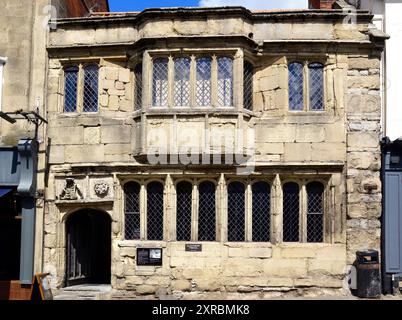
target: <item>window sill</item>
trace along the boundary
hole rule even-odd
[[[153,116],[162,115],[168,115],[172,116],[177,115],[220,115],[237,116],[240,114],[250,117],[254,117],[257,115],[252,111],[244,109],[242,111],[238,111],[232,107],[207,108],[202,107],[194,108],[155,108],[153,107],[144,112],[140,110],[135,111],[133,114],[134,118],[141,117],[142,114]]]

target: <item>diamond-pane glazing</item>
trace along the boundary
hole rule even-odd
[[[252,110],[253,108],[253,73],[254,73],[252,64],[246,61],[245,60],[244,67],[244,78],[243,76],[244,84],[244,108],[248,110]]]
[[[177,186],[177,191],[176,189],[177,197],[177,202],[176,206],[177,210],[176,223],[177,237],[177,241],[191,241],[191,236],[192,214],[192,184],[188,182],[180,182]]]
[[[289,109],[293,111],[304,110],[303,87],[303,65],[300,63],[295,62],[288,65],[289,77]]]
[[[216,209],[215,188],[215,184],[211,182],[202,182],[199,186],[199,214],[198,221],[198,241],[216,241]]]
[[[294,183],[286,183],[283,188],[283,242],[299,242],[299,211],[300,207],[299,200],[299,188],[298,184]]]
[[[140,185],[135,182],[129,182],[124,186],[125,202],[125,240],[136,240],[140,239]]]
[[[163,215],[164,209],[163,192],[164,188],[162,183],[158,182],[150,182],[147,187],[147,240],[163,240]]]
[[[221,107],[233,107],[233,60],[227,57],[223,57],[218,59],[218,105]]]
[[[174,105],[178,107],[186,107],[190,106],[190,70],[191,60],[188,58],[178,58],[174,60]]]
[[[78,72],[78,68],[74,67],[73,68],[69,68],[65,70],[64,75],[65,73],[65,93],[64,112],[68,113],[71,112],[76,112],[77,110],[77,94]]]
[[[153,100],[153,106],[158,107],[166,107],[168,104],[168,58],[159,58],[155,60],[153,66],[153,86],[152,90]]]
[[[252,185],[252,240],[255,242],[270,242],[270,187],[268,183],[264,182],[258,182]]]
[[[134,96],[135,102],[135,110],[141,110],[142,106],[142,63],[138,63],[134,70],[135,82]]]
[[[245,187],[243,183],[237,182],[231,182],[228,187],[228,241],[233,242],[241,242],[245,241]]]
[[[197,106],[211,106],[211,86],[212,64],[212,59],[207,57],[197,59],[196,64],[196,102]]]
[[[320,63],[310,63],[309,66],[309,83],[310,91],[309,89],[310,105],[310,110],[315,111],[322,111],[324,108],[324,102],[323,104],[324,96],[324,90],[323,85],[324,87],[323,74],[323,65]]]
[[[307,227],[307,242],[323,242],[323,222],[324,200],[324,187],[321,183],[317,182],[312,182],[307,185],[308,206]]]
[[[97,112],[98,110],[98,70],[99,70],[98,66],[91,65],[84,68],[84,89],[83,108],[83,112]]]

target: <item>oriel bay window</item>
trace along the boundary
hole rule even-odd
[[[191,54],[187,56],[172,56],[168,55],[164,57],[156,56],[151,59],[152,63],[152,100],[151,107],[157,108],[234,108],[236,104],[245,104],[244,109],[252,110],[253,98],[253,67],[249,62],[237,66],[239,72],[244,72],[244,101],[235,101],[235,96],[236,90],[242,90],[243,85],[235,86],[235,61],[234,57],[230,55],[200,54]]]
[[[93,112],[98,112],[99,82],[99,67],[95,64],[83,65],[82,64],[75,66],[69,66],[64,69],[64,105],[63,110],[65,113],[86,112],[86,113]]]

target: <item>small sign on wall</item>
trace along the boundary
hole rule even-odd
[[[185,251],[190,252],[202,252],[202,244],[186,244],[185,247]]]
[[[137,248],[137,265],[140,266],[162,266],[162,249],[158,248]]]

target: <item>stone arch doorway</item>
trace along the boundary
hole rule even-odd
[[[111,280],[111,220],[108,214],[98,210],[88,209],[84,209],[71,214],[66,221],[66,245],[66,287],[83,284],[110,284]]]

